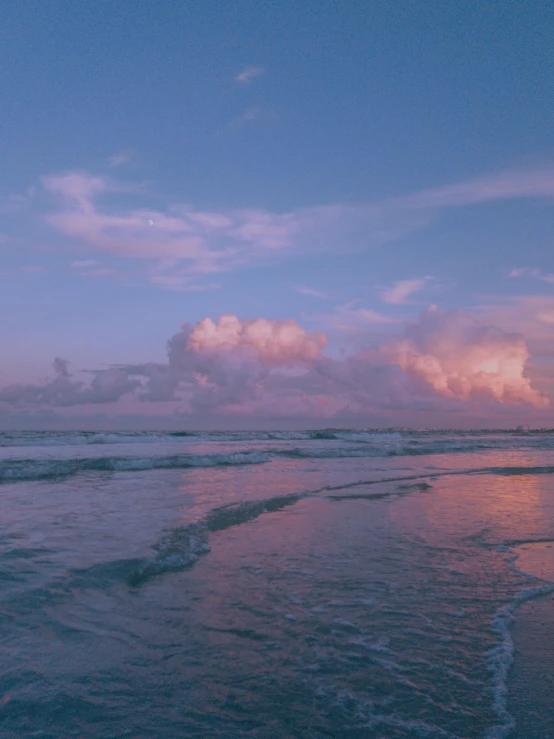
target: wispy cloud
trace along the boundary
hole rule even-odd
[[[123,151],[112,155],[107,159],[107,163],[109,168],[118,168],[128,163],[132,160],[133,156],[130,151]]]
[[[98,260],[89,259],[85,260],[79,260],[71,262],[70,267],[77,269],[82,269],[93,268],[97,267],[100,263]]]
[[[0,196],[0,214],[7,215],[17,214],[28,209],[36,194],[36,187],[29,187],[24,194],[18,194],[14,193],[6,196]]]
[[[57,177],[43,178],[44,185],[58,200],[59,208],[46,216],[46,221],[58,231],[71,238],[83,242],[97,251],[115,257],[137,260],[149,260],[148,273],[154,283],[173,287],[178,282],[182,285],[262,259],[288,248],[298,225],[293,214],[278,215],[259,210],[235,210],[227,213],[200,211],[188,206],[171,206],[167,212],[144,209],[115,213],[97,206],[98,196],[110,194],[117,186],[100,178],[74,172]]]
[[[235,78],[236,81],[243,85],[249,85],[252,81],[258,77],[263,74],[263,68],[251,66],[246,68],[238,74]]]
[[[219,139],[226,137],[259,119],[261,112],[260,108],[256,106],[251,106],[242,113],[234,118],[224,126],[215,132],[215,137]]]
[[[91,278],[110,277],[115,275],[116,271],[110,268],[106,267],[100,262],[97,260],[89,259],[87,260],[79,260],[75,261],[70,264],[71,269],[75,271],[82,276]]]
[[[386,303],[396,305],[403,305],[407,303],[407,298],[411,295],[424,289],[431,279],[431,276],[426,276],[420,279],[404,280],[397,281],[391,288],[383,290],[380,294],[381,299]]]
[[[401,319],[386,315],[368,308],[358,307],[360,302],[356,300],[337,307],[335,314],[331,322],[335,327],[350,333],[365,330],[370,327],[399,324],[403,323]]]
[[[54,229],[67,237],[69,245],[82,251],[84,245],[95,254],[140,261],[148,264],[147,277],[161,286],[170,286],[166,277],[178,278],[180,286],[200,284],[208,276],[255,264],[309,254],[356,252],[363,251],[408,235],[432,222],[444,209],[508,199],[554,197],[554,169],[535,172],[509,173],[366,204],[330,204],[278,213],[256,208],[205,211],[188,204],[169,203],[165,209],[142,207],[124,209],[119,204],[118,191],[130,196],[141,188],[135,184],[91,175],[85,172],[73,172],[42,178],[43,186],[55,201],[44,219]],[[382,298],[392,304],[401,304],[415,291],[422,288],[428,278],[401,281],[383,291]],[[255,108],[243,115],[243,123],[256,117]],[[538,272],[531,273],[548,282],[549,276]],[[140,195],[143,202],[149,194],[142,188]]]
[[[554,295],[524,295],[514,296],[492,301],[479,306],[475,311],[483,320],[493,322],[505,330],[519,331],[526,336],[534,356],[554,358]]]
[[[228,125],[228,129],[234,130],[239,129],[260,117],[260,108],[252,106],[246,109],[243,113],[232,120]]]
[[[479,178],[463,183],[427,189],[418,193],[395,200],[415,207],[427,209],[469,205],[511,199],[545,197],[549,198],[554,197],[554,169],[548,169],[524,171],[513,171]]]
[[[508,276],[512,278],[533,278],[547,283],[554,284],[554,273],[548,273],[538,269],[539,268],[515,268],[509,272]]]
[[[298,286],[300,287],[295,288],[295,291],[300,294],[308,296],[326,300],[330,299],[327,294],[319,290],[308,287]]]
[[[31,264],[33,265],[24,265],[10,269],[0,269],[0,276],[6,277],[20,274],[24,274],[35,275],[42,274],[48,271],[48,267],[44,265]]]
[[[47,270],[46,266],[42,265],[26,265],[21,268],[22,272],[30,274],[38,274],[43,273]]]

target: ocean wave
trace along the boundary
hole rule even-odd
[[[209,552],[209,533],[218,532],[251,521],[268,512],[275,512],[293,504],[309,494],[293,494],[284,496],[278,496],[258,501],[245,501],[227,505],[213,509],[199,521],[178,527],[163,535],[153,546],[154,554],[135,566],[127,578],[131,585],[138,585],[154,577],[167,572],[185,569],[195,564],[202,555]]]
[[[439,449],[433,444],[415,447],[410,444],[397,443],[384,446],[378,445],[317,447],[301,446],[253,448],[240,449],[236,451],[208,454],[180,454],[137,456],[103,456],[78,458],[7,458],[0,461],[0,484],[70,476],[84,472],[125,472],[161,469],[183,469],[199,467],[236,466],[267,463],[276,459],[326,459],[377,458],[405,456],[418,456],[454,452],[468,452],[476,450],[474,446],[461,449],[456,445],[441,444]],[[445,471],[439,474],[496,474],[505,476],[554,474],[554,465],[536,466],[514,466],[490,467]],[[431,477],[437,474],[427,473],[416,477]]]
[[[84,472],[117,472],[140,471],[159,469],[183,469],[201,467],[234,466],[266,463],[269,458],[265,453],[245,451],[227,454],[199,455],[179,455],[144,457],[110,457],[67,459],[11,459],[0,462],[0,483],[7,483],[72,476]]]
[[[157,443],[161,441],[167,441],[171,436],[166,433],[146,432],[141,431],[133,432],[104,432],[100,431],[90,432],[34,432],[0,432],[0,447],[33,447],[98,445],[121,444],[150,443]],[[184,434],[178,436],[191,436],[188,433]]]
[[[186,440],[197,441],[286,441],[339,440],[364,442],[387,441],[401,438],[401,433],[393,431],[382,431],[347,429],[324,429],[322,430],[290,431],[157,431],[40,431],[0,432],[0,447],[23,446],[80,446],[84,445],[177,442]]]

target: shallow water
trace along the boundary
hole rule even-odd
[[[47,433],[0,435],[0,550],[2,666],[0,676],[0,713],[4,737],[330,737],[524,737],[518,732],[537,716],[544,736],[554,735],[547,690],[526,698],[524,684],[544,684],[545,660],[532,659],[538,620],[517,615],[549,600],[554,584],[551,545],[554,541],[554,437],[549,434],[329,432],[199,435]]]

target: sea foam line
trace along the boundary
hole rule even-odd
[[[99,457],[68,459],[16,459],[6,460],[0,463],[0,483],[9,483],[27,480],[37,480],[70,476],[83,472],[101,472],[140,471],[156,469],[182,469],[199,467],[236,466],[252,464],[262,464],[269,461],[269,456],[263,452],[251,451],[244,451],[227,454],[187,455],[176,455],[141,457]]]
[[[510,602],[497,610],[493,617],[492,624],[494,629],[500,637],[500,644],[489,651],[486,656],[486,664],[493,677],[493,710],[501,720],[501,724],[491,728],[485,735],[485,739],[506,739],[516,726],[514,717],[510,714],[507,708],[508,686],[508,674],[514,660],[514,644],[511,636],[510,629],[516,611],[525,602],[554,592],[554,584],[550,585],[545,584],[529,588],[519,592]]]
[[[195,564],[202,555],[210,552],[209,539],[210,532],[218,532],[251,521],[268,512],[275,512],[293,504],[307,495],[303,494],[282,495],[258,501],[246,501],[230,504],[213,509],[199,521],[181,526],[171,530],[159,539],[153,546],[155,553],[135,567],[128,578],[131,585],[139,585],[151,578],[169,571],[175,571],[185,569]]]

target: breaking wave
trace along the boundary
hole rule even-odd
[[[138,456],[106,456],[75,458],[7,458],[0,461],[0,484],[71,476],[85,472],[124,472],[163,469],[180,469],[251,465],[264,464],[276,459],[336,459],[411,456],[475,450],[472,445],[461,450],[457,445],[434,444],[414,446],[410,444],[388,443],[361,446],[303,447],[298,446],[255,448],[239,450],[235,452],[206,454],[181,454]],[[539,466],[511,466],[454,470],[440,474],[469,474],[474,473],[507,475],[554,474],[554,465]],[[428,477],[431,473],[422,476]]]
[[[39,480],[70,476],[84,472],[115,472],[138,471],[158,469],[182,469],[200,467],[235,466],[254,464],[262,464],[268,461],[268,455],[262,453],[246,451],[228,454],[198,455],[179,455],[144,457],[109,457],[70,459],[11,459],[0,462],[0,483],[6,483],[30,480]]]
[[[393,431],[342,429],[325,429],[323,430],[291,431],[166,431],[162,432],[148,431],[125,432],[79,431],[38,431],[0,432],[0,447],[23,446],[77,446],[88,445],[173,442],[188,440],[195,441],[280,441],[341,440],[359,442],[400,439],[401,433]]]
[[[116,444],[204,442],[265,441],[339,441],[357,444],[384,444],[401,441],[414,444],[444,443],[464,447],[474,444],[479,449],[510,445],[514,442],[517,446],[554,448],[554,431],[550,429],[525,433],[493,430],[476,430],[468,431],[450,430],[366,429],[326,428],[328,429],[289,431],[144,431],[24,431],[0,432],[0,447],[109,445]]]
[[[196,563],[200,556],[209,552],[209,534],[227,529],[255,519],[267,512],[274,512],[292,505],[309,493],[280,496],[258,501],[248,501],[231,504],[213,509],[199,521],[175,528],[160,538],[152,547],[155,553],[135,567],[127,579],[131,585],[138,585],[153,577],[167,572],[185,569]]]

